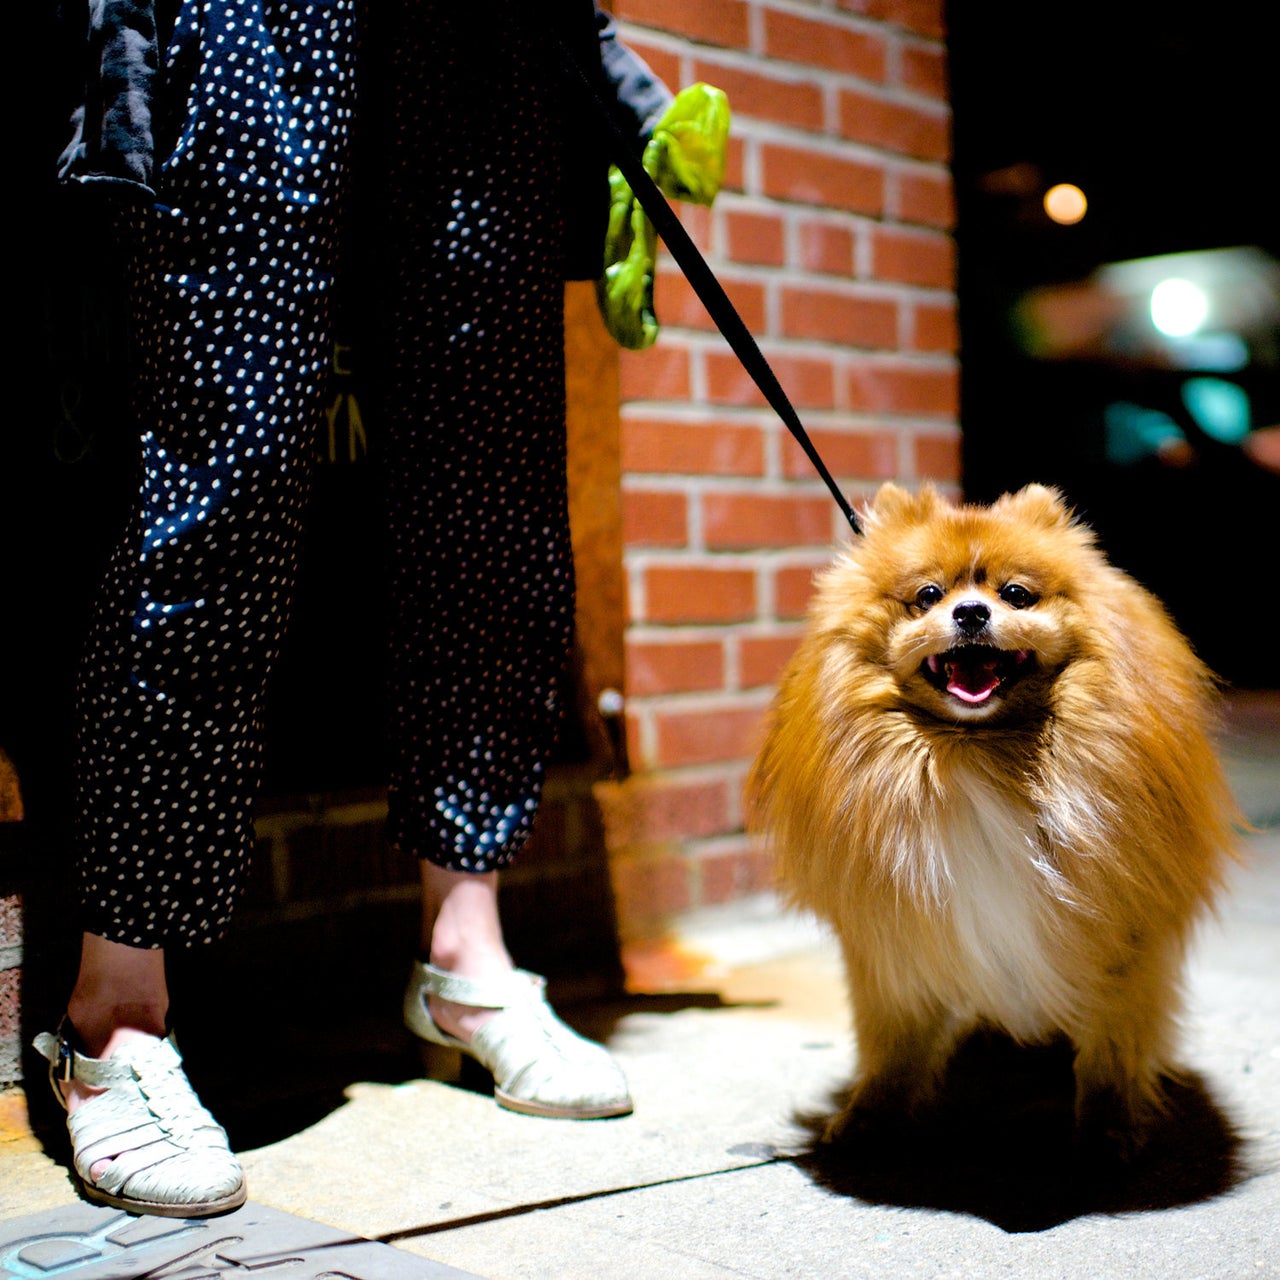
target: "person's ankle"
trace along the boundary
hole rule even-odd
[[[132,1041],[144,1037],[164,1036],[164,1031],[155,1032],[134,1025],[117,1025],[91,1042],[85,1039],[70,1009],[63,1030],[72,1048],[85,1056],[98,1059],[107,1058]],[[69,1080],[59,1080],[58,1084],[69,1114],[75,1112],[81,1105],[104,1092],[103,1088],[91,1086],[73,1078]],[[136,1018],[150,1025],[154,1025],[153,1020]]]
[[[503,977],[514,969],[514,964],[509,954],[502,948],[481,947],[461,945],[455,946],[433,944],[424,950],[422,957],[437,969],[471,978]]]
[[[163,1038],[167,1033],[167,1008],[145,1003],[119,1003],[107,1005],[79,1000],[73,995],[67,1006],[67,1021],[78,1043],[76,1047],[87,1056],[97,1058],[109,1056],[116,1048],[141,1035]]]
[[[514,970],[514,964],[504,947],[433,945],[424,956],[432,966],[443,971],[474,979],[503,979]],[[428,1005],[432,1018],[441,1029],[468,1044],[475,1032],[497,1013],[496,1009],[462,1004],[433,995],[429,998]]]

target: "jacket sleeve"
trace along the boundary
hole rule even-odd
[[[60,157],[58,172],[62,179],[85,182],[120,182],[144,188],[150,187],[154,162],[153,101],[158,62],[157,34],[153,0],[107,0],[103,3],[64,6],[66,10],[76,12],[87,27],[81,47],[83,94],[72,115],[73,136]]]
[[[654,127],[672,101],[673,94],[638,55],[619,38],[616,25],[611,15],[597,8],[596,16],[601,58],[606,84],[617,104],[616,116],[625,131],[633,138],[637,154],[642,152]]]

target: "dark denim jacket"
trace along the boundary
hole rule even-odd
[[[82,100],[75,105],[71,117],[73,136],[60,157],[58,173],[63,180],[123,182],[149,188],[155,151],[153,108],[159,58],[155,7],[151,0],[84,0],[79,4],[62,5],[63,33],[68,51],[79,34],[83,76]]]
[[[69,49],[77,49],[82,71],[74,77],[83,90],[71,113],[73,136],[60,157],[59,175],[63,180],[87,183],[122,184],[144,198],[150,195],[158,142],[157,95],[160,54],[174,23],[179,0],[63,0],[61,14]],[[671,100],[671,93],[619,38],[613,21],[590,0],[543,0],[540,13],[529,0],[523,0],[550,40],[559,39],[591,76],[600,76],[601,97],[617,105],[616,118],[639,152]],[[567,78],[564,127],[568,141],[565,191],[576,193],[566,208],[566,245],[570,254],[569,276],[589,278],[597,272],[608,205],[604,181],[608,158],[604,136],[590,125],[593,109],[578,97],[582,89]],[[559,73],[555,48],[548,43],[548,66]]]

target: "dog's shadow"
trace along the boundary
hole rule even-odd
[[[1044,1230],[1083,1215],[1163,1209],[1206,1200],[1229,1190],[1244,1178],[1241,1138],[1199,1077],[1189,1073],[1165,1083],[1168,1105],[1139,1154],[1126,1161],[1082,1153],[1073,1141],[1073,1084],[1070,1047],[1062,1043],[1027,1049],[995,1034],[980,1034],[964,1045],[954,1060],[937,1107],[927,1120],[872,1137],[863,1132],[826,1143],[819,1139],[829,1115],[812,1114],[798,1118],[815,1140],[794,1162],[827,1190],[873,1203],[944,1210],[978,1216],[1011,1233]]]

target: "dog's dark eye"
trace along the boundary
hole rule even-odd
[[[921,588],[916,594],[914,601],[915,605],[922,609],[927,609],[935,605],[943,599],[944,593],[941,588],[932,583]]]
[[[1034,604],[1038,598],[1034,593],[1021,584],[1015,582],[1006,584],[999,591],[1000,598],[1013,609],[1022,609]]]

